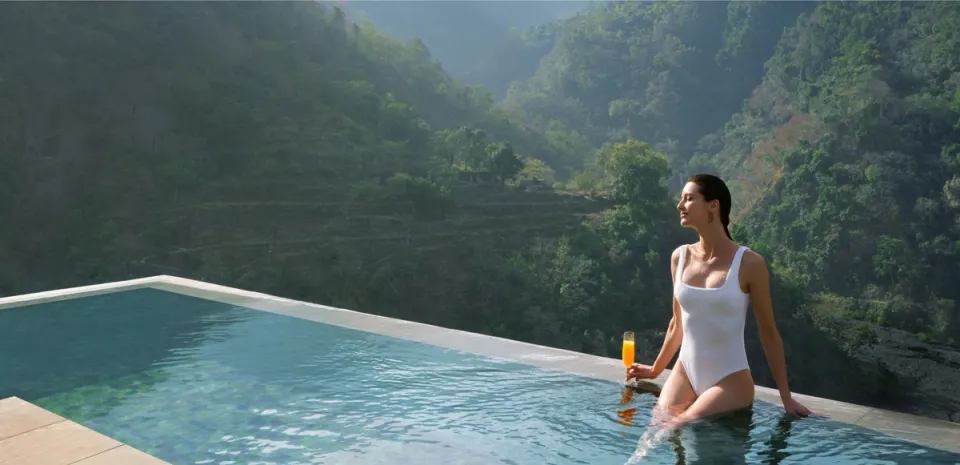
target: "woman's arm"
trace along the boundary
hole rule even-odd
[[[667,365],[674,357],[682,342],[683,335],[681,319],[679,311],[679,306],[675,298],[673,299],[673,317],[669,323],[661,350],[653,365],[654,377],[658,376],[663,372]]]
[[[779,392],[785,409],[790,413],[795,413],[805,417],[811,412],[792,398],[792,394],[789,388],[786,364],[782,339],[777,327],[773,312],[770,291],[770,279],[767,265],[762,256],[752,251],[745,251],[742,260],[744,275],[757,323],[762,346]]]
[[[668,326],[662,348],[653,365],[653,370],[656,376],[660,375],[675,355],[681,344],[683,336],[681,313],[679,304],[675,297],[672,297],[672,318]],[[671,274],[672,282],[675,286],[675,282],[680,255],[683,251],[683,247],[678,247],[673,253],[671,257]]]
[[[683,335],[681,318],[679,305],[675,298],[672,299],[673,312],[673,316],[668,326],[663,344],[660,352],[652,366],[647,367],[639,364],[634,364],[632,368],[628,369],[628,378],[634,377],[645,378],[654,378],[660,375],[673,358],[681,344]],[[672,278],[675,283],[676,272],[682,247],[678,247],[673,253],[671,257],[671,262]]]

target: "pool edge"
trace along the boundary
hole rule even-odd
[[[126,465],[170,465],[169,463],[131,446],[17,397],[0,398],[0,463],[57,463],[79,465],[100,465],[122,463]],[[63,447],[66,442],[70,447]]]
[[[292,299],[169,275],[157,276],[0,298],[0,310],[50,302],[143,288],[150,288],[359,330],[517,362],[592,378],[623,383],[624,368],[620,360],[481,334],[377,315]],[[960,455],[960,425],[942,420],[817,397],[794,392],[795,398],[816,412],[839,422],[855,425],[920,445]],[[756,385],[755,400],[780,405],[779,395],[776,390]],[[659,378],[645,383],[644,390],[660,390],[671,370],[666,370]]]
[[[69,288],[58,289],[33,293],[8,296],[0,298],[0,311],[10,309],[39,304],[118,292],[140,288],[150,287],[159,282],[163,282],[163,276],[154,276],[129,280],[112,282]]]

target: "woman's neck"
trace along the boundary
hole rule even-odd
[[[731,242],[722,228],[713,227],[700,232],[700,237],[699,246],[704,255],[705,258],[711,258],[716,256],[718,251],[726,249]]]

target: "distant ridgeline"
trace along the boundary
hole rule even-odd
[[[498,77],[496,69],[504,73],[514,73],[516,68],[523,67],[528,73],[521,75],[501,75],[515,78],[531,76],[535,70],[539,56],[532,56],[523,62],[494,62],[517,46],[524,47],[523,31],[570,16],[597,2],[592,0],[552,1],[472,1],[426,2],[344,0],[325,2],[345,10],[349,20],[358,22],[369,21],[378,29],[401,40],[420,39],[429,49],[432,56],[452,75],[466,78],[467,82],[482,83],[498,94],[504,92],[510,80],[499,79],[494,87],[484,77]],[[548,50],[539,50],[540,56]]]

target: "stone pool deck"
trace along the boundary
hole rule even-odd
[[[500,338],[379,316],[284,298],[171,276],[162,275],[147,278],[9,297],[0,299],[0,310],[27,305],[141,288],[152,288],[245,307],[416,341],[447,348],[524,363],[552,370],[621,383],[624,377],[624,368],[620,360],[547,347]],[[836,421],[852,424],[929,447],[960,454],[960,424],[794,393],[794,397],[815,411]],[[756,386],[756,400],[779,405],[779,393],[774,389]],[[644,385],[646,389],[658,392],[670,371],[666,371],[660,377]],[[0,443],[0,464],[5,464],[9,453]]]
[[[25,401],[15,397],[0,400],[0,464],[25,465],[170,465],[152,456]]]

